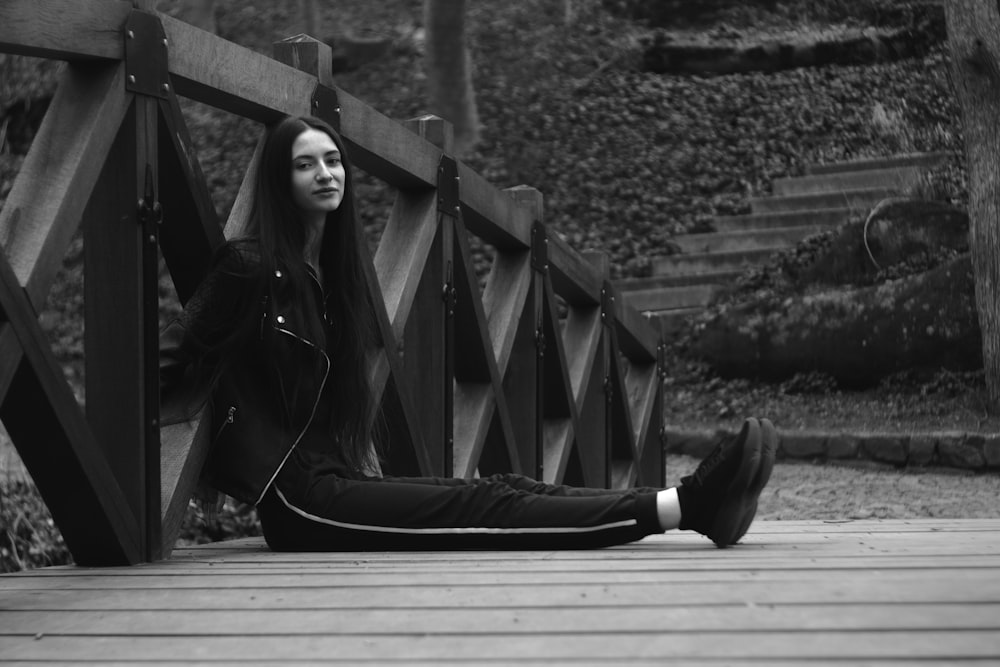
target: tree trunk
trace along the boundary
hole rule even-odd
[[[746,302],[723,310],[699,325],[690,350],[724,376],[747,377],[781,380],[799,373],[818,371],[834,377],[843,386],[871,386],[887,375],[904,369],[944,367],[953,370],[971,370],[981,367],[981,341],[973,295],[971,261],[967,254],[927,272],[901,280],[853,290],[838,288],[826,292],[784,299]]]
[[[962,111],[969,185],[970,241],[979,321],[982,331],[984,366],[992,413],[1000,412],[1000,295],[1000,163],[1000,8],[996,0],[946,0],[945,5],[951,57],[952,80]]]
[[[298,4],[303,33],[321,41],[326,37],[320,34],[322,28],[317,4],[317,0],[299,0]]]
[[[430,108],[431,112],[451,122],[454,127],[454,141],[455,151],[458,156],[468,155],[479,141],[479,122],[472,80],[471,61],[465,38],[465,0],[424,0],[424,19],[426,34],[426,47],[425,62]]]

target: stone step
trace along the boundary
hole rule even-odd
[[[827,228],[837,227],[847,222],[850,218],[851,210],[847,208],[829,208],[797,211],[754,214],[731,216],[718,216],[712,221],[717,232],[731,232],[749,230],[759,230],[810,225],[815,225]]]
[[[852,211],[862,213],[867,211],[884,198],[898,196],[898,192],[890,188],[866,188],[848,191],[779,197],[764,197],[751,199],[751,209],[754,214],[774,212],[785,212],[829,208],[846,208]]]
[[[951,152],[942,151],[938,152],[915,153],[879,158],[871,158],[822,164],[812,164],[806,166],[805,173],[812,175],[827,174],[841,172],[916,166],[927,168],[932,168],[942,163],[951,157]]]
[[[697,309],[706,307],[721,287],[717,285],[702,284],[696,285],[665,287],[625,291],[621,292],[623,298],[628,305],[641,312],[648,311],[662,311],[682,309]]]
[[[881,187],[904,191],[920,181],[921,176],[927,172],[926,168],[918,166],[907,166],[894,168],[874,169],[860,171],[838,172],[808,176],[776,179],[773,183],[773,196],[792,196],[845,191]]]
[[[621,292],[645,290],[660,288],[710,284],[724,285],[730,283],[742,273],[741,269],[723,270],[688,275],[682,274],[675,275],[669,274],[653,275],[648,277],[624,279],[615,281],[615,285]]]
[[[720,272],[739,273],[748,268],[764,262],[775,252],[784,248],[777,247],[740,251],[673,255],[655,259],[653,263],[653,275],[688,276],[699,276],[707,283],[709,275],[716,275]]]
[[[728,252],[792,246],[804,238],[822,231],[827,228],[819,225],[799,225],[801,226],[738,231],[680,235],[673,238],[673,242],[687,254]]]
[[[677,333],[688,320],[693,316],[704,311],[703,307],[696,308],[676,309],[661,311],[647,311],[643,314],[656,325],[663,338],[668,338]]]

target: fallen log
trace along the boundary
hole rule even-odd
[[[722,376],[780,380],[804,372],[817,371],[829,374],[843,387],[871,386],[887,375],[900,370],[925,367],[967,370],[982,367],[981,338],[975,305],[971,263],[968,253],[924,273],[864,288],[840,288],[788,297],[764,297],[718,308],[696,324],[690,351],[713,367]]]

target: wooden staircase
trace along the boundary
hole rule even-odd
[[[917,182],[924,173],[947,159],[947,153],[919,153],[872,159],[808,166],[804,176],[777,179],[773,184],[773,196],[750,199],[751,213],[737,216],[719,216],[714,219],[715,232],[677,236],[673,240],[681,252],[654,259],[652,277],[617,281],[617,286],[628,303],[649,317],[659,319],[664,332],[671,332],[687,317],[704,309],[722,288],[752,266],[764,263],[774,253],[791,247],[808,236],[843,224],[854,214],[868,209],[884,198],[901,194]]]

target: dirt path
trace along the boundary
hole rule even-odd
[[[900,470],[885,468],[845,466],[827,463],[819,464],[792,461],[776,463],[769,485],[762,494],[758,514],[759,519],[786,520],[829,520],[887,518],[1000,518],[1000,473],[971,473],[938,468]],[[667,462],[667,484],[673,485],[697,466],[697,459],[685,456],[669,456]]]

